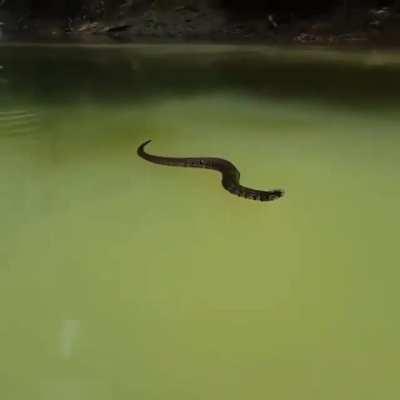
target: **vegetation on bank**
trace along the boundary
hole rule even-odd
[[[396,45],[400,43],[400,0],[385,1],[373,0],[332,0],[328,1],[314,0],[249,0],[245,1],[237,0],[56,0],[0,0],[0,29],[15,34],[24,33],[34,36],[51,37],[105,35],[117,40],[129,40],[150,38],[190,40],[254,40],[285,41],[301,43],[334,44],[359,44],[378,43]]]

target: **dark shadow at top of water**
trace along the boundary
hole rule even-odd
[[[337,62],[311,62],[298,58],[264,57],[252,51],[179,53],[148,52],[125,48],[55,47],[10,47],[2,47],[0,62],[0,89],[1,97],[12,101],[20,97],[40,103],[74,103],[80,98],[101,103],[140,102],[159,97],[201,94],[218,91],[237,91],[248,95],[309,98],[315,98],[351,107],[379,107],[396,102],[399,97],[400,84],[398,67],[383,65],[369,66]]]

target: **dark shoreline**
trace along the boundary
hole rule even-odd
[[[282,16],[267,15],[250,18],[232,19],[225,13],[211,8],[195,10],[183,7],[165,12],[150,9],[140,14],[128,14],[108,19],[79,15],[73,19],[63,18],[53,19],[34,17],[20,18],[10,15],[0,27],[0,41],[58,42],[81,43],[136,43],[140,42],[171,43],[232,43],[295,46],[299,45],[347,49],[396,49],[400,47],[400,13],[387,7],[377,10],[361,9],[346,17],[335,14],[320,16],[306,19],[302,18],[286,18]]]

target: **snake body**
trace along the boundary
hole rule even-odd
[[[284,193],[282,190],[275,190],[265,191],[249,188],[239,184],[240,174],[237,168],[230,162],[224,159],[211,157],[179,157],[181,158],[158,156],[147,153],[144,149],[147,144],[151,142],[150,139],[139,146],[137,150],[138,156],[150,162],[163,165],[171,166],[186,167],[210,169],[218,171],[222,174],[222,185],[226,190],[235,195],[249,199],[261,201],[270,201],[282,197]]]

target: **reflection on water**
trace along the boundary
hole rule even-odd
[[[65,320],[62,325],[61,334],[61,353],[63,357],[67,359],[71,358],[75,344],[79,335],[80,327],[80,321],[76,320]]]
[[[373,399],[400,395],[397,377],[399,327],[398,302],[397,205],[399,201],[399,126],[397,65],[321,61],[257,52],[239,48],[218,52],[216,48],[170,52],[132,48],[108,49],[4,47],[0,62],[6,66],[8,84],[0,86],[0,197],[1,223],[0,272],[1,335],[0,396],[6,399],[119,399],[190,398],[227,399],[260,398]],[[136,146],[151,137],[155,154],[219,156],[233,161],[240,168],[243,184],[252,187],[283,187],[287,196],[273,203],[259,203],[235,197],[223,190],[214,171],[157,167],[136,157]]]

